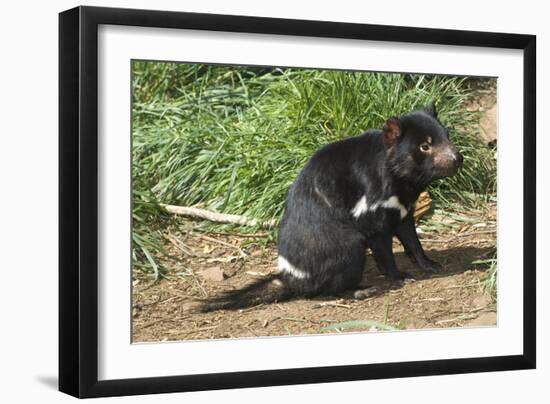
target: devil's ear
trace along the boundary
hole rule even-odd
[[[437,112],[435,102],[435,100],[431,100],[429,104],[423,109],[429,114],[435,118],[437,118]]]
[[[395,117],[390,117],[385,123],[383,129],[384,139],[386,144],[390,146],[395,144],[401,135],[401,125],[399,119]]]

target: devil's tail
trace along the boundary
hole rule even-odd
[[[271,303],[285,300],[291,297],[291,291],[285,284],[278,274],[274,274],[262,279],[257,280],[241,289],[224,293],[218,296],[201,301],[195,307],[198,312],[206,312],[224,309],[237,309],[249,307],[264,303]]]

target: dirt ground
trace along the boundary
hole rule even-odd
[[[497,325],[496,296],[483,289],[487,265],[476,265],[474,261],[491,259],[496,254],[496,203],[490,203],[482,210],[453,213],[449,216],[432,215],[420,238],[428,255],[443,265],[444,270],[436,275],[420,272],[406,257],[400,244],[396,242],[394,248],[398,268],[412,274],[416,280],[409,283],[386,281],[375,267],[373,257],[368,257],[361,287],[377,286],[378,294],[364,300],[354,300],[351,294],[310,299],[299,299],[235,311],[219,311],[208,313],[194,313],[189,310],[190,303],[225,291],[242,287],[257,277],[262,277],[276,270],[277,250],[274,242],[266,243],[265,235],[252,235],[204,232],[192,221],[183,220],[165,231],[168,239],[166,250],[173,258],[167,265],[174,269],[170,278],[162,280],[151,285],[134,273],[132,322],[133,326],[133,342],[166,341],[352,332],[369,332],[382,330],[484,326]],[[468,105],[469,110],[481,112],[479,139],[487,143],[496,142],[496,88],[479,88],[478,95]]]
[[[180,274],[147,287],[138,279],[134,281],[133,320],[133,342],[247,337],[383,330],[387,327],[398,329],[439,328],[490,325],[496,325],[496,300],[482,288],[485,268],[471,263],[494,256],[496,243],[496,205],[491,205],[485,210],[459,213],[469,221],[455,221],[446,217],[431,217],[445,226],[445,231],[424,233],[422,242],[429,256],[442,264],[445,271],[435,275],[421,272],[410,262],[397,241],[394,245],[398,267],[413,274],[417,281],[409,283],[389,282],[376,270],[372,257],[368,257],[362,286],[378,286],[379,294],[364,300],[355,300],[350,295],[295,300],[234,311],[219,311],[208,313],[193,313],[188,310],[190,302],[242,286],[275,270],[277,253],[275,245],[264,246],[260,241],[264,239],[249,236],[199,232],[189,221],[170,229],[170,244],[166,247],[172,255],[181,257],[176,264]],[[338,324],[353,320],[370,320],[350,327]],[[335,329],[324,329],[331,326]]]

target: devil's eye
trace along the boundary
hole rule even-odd
[[[429,144],[427,143],[422,143],[420,146],[420,150],[423,152],[428,152],[430,149],[431,148]]]

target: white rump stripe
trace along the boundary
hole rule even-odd
[[[300,279],[304,279],[309,277],[308,273],[297,268],[290,264],[283,256],[279,255],[278,258],[278,268],[280,272],[284,272],[296,278]]]

